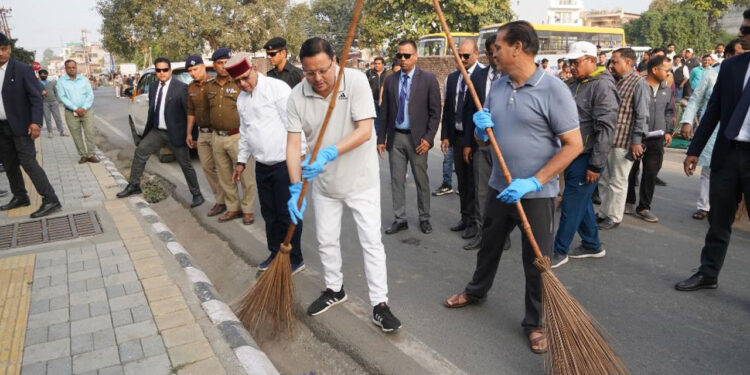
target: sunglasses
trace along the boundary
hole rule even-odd
[[[471,56],[471,54],[467,53],[463,54],[459,54],[460,58],[464,60],[468,60]]]
[[[396,55],[396,59],[400,59],[407,60],[411,58],[412,56],[412,54],[410,53],[397,53]]]
[[[170,71],[172,69],[168,68],[160,69],[157,68],[156,67],[155,72],[160,73],[165,73]]]
[[[267,51],[266,53],[268,57],[274,57],[281,51]]]
[[[739,29],[740,33],[744,36],[749,35],[750,33],[750,26],[741,26]]]

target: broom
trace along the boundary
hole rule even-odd
[[[520,201],[516,205],[524,232],[530,243],[536,256],[535,265],[540,270],[542,279],[542,302],[545,321],[544,330],[549,346],[546,369],[549,374],[580,374],[584,375],[599,374],[630,374],[624,364],[615,354],[604,337],[597,323],[569,293],[552,272],[549,258],[542,255]],[[460,59],[438,0],[432,0],[433,6],[439,18],[454,57],[478,110],[483,108],[472,82]],[[506,180],[510,183],[512,178],[491,129],[487,129],[486,133]]]
[[[243,325],[251,331],[256,332],[269,321],[273,323],[273,332],[278,333],[280,331],[291,332],[293,322],[292,315],[292,304],[295,298],[295,291],[291,269],[290,252],[292,248],[290,242],[297,226],[292,223],[288,229],[284,241],[281,245],[277,255],[249,292],[245,296],[237,315]],[[331,99],[317,140],[311,155],[310,164],[315,161],[336,102],[338,89],[343,77],[345,65],[340,67],[332,92]],[[356,0],[346,40],[340,61],[346,63],[356,30],[362,6],[364,0]],[[297,206],[301,208],[308,185],[308,181],[304,180]]]

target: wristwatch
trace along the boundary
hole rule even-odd
[[[246,163],[238,162],[237,161],[236,166],[242,166],[244,168],[246,167]]]

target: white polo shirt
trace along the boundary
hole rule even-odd
[[[338,93],[331,93],[326,99],[317,94],[306,80],[295,86],[289,98],[288,106],[288,131],[294,133],[304,133],[309,153],[317,140],[332,95],[339,95],[321,145],[321,150],[335,144],[355,130],[355,122],[375,118],[375,109],[370,86],[365,75],[357,70],[346,68]],[[341,155],[335,160],[327,165],[321,174],[313,181],[313,192],[335,199],[342,199],[365,190],[379,185],[379,167],[376,144],[376,136],[373,128],[371,137],[368,141],[351,151]],[[339,74],[337,66],[335,74]]]

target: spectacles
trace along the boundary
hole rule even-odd
[[[396,59],[400,59],[407,60],[411,58],[412,56],[412,54],[410,53],[398,53],[394,56],[396,56]]]
[[[587,57],[584,57],[580,59],[574,59],[568,60],[568,65],[573,66],[577,66],[583,62],[587,60]]]
[[[331,64],[326,68],[313,71],[303,71],[304,76],[310,78],[312,78],[319,74],[322,76],[326,74],[331,69],[333,65],[333,61],[331,61]]]
[[[156,67],[155,72],[160,73],[165,73],[170,71],[172,69],[168,68],[160,69],[157,68]]]
[[[468,60],[471,56],[471,54],[467,53],[465,54],[459,54],[460,58],[464,60]]]
[[[750,26],[741,26],[739,29],[740,33],[744,36],[749,35],[750,33]]]

